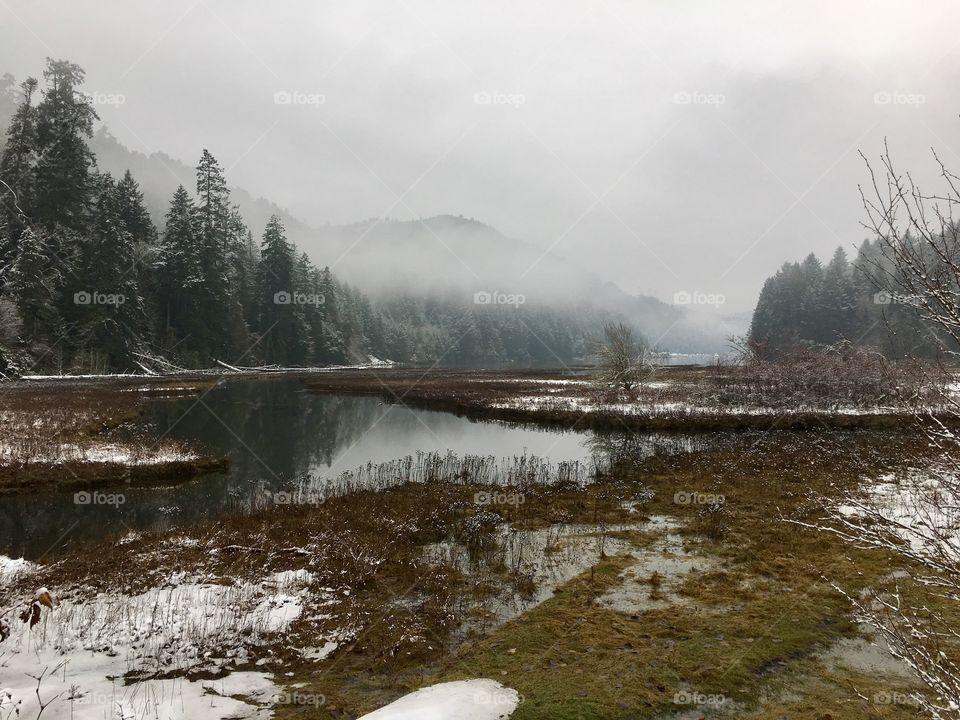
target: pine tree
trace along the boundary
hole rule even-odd
[[[282,222],[278,216],[272,215],[266,227],[261,244],[260,283],[260,295],[259,330],[261,338],[259,346],[268,362],[286,365],[304,364],[307,357],[307,331],[303,318],[304,299],[298,297],[300,293],[295,284],[295,264],[293,247],[287,240]]]
[[[37,111],[33,103],[33,95],[37,86],[37,80],[29,77],[21,86],[23,97],[14,114],[6,134],[6,140],[0,160],[0,180],[4,181],[0,188],[0,283],[17,255],[16,242],[25,230],[34,204],[35,192],[34,172],[37,156]]]
[[[850,265],[843,248],[837,248],[824,272],[821,299],[821,303],[823,317],[822,338],[824,342],[831,343],[844,339],[858,341],[857,332],[857,298],[852,278]]]
[[[822,300],[823,268],[821,263],[814,253],[810,253],[800,265],[799,286],[799,301],[796,309],[798,329],[797,335],[799,339],[815,343],[823,342],[825,338],[822,329],[822,321],[823,309]]]
[[[143,299],[140,292],[137,273],[137,252],[134,239],[124,218],[121,194],[110,176],[106,175],[99,180],[100,191],[95,210],[92,231],[77,272],[79,279],[76,286],[71,285],[74,310],[67,317],[76,320],[78,345],[90,369],[105,368],[134,369],[133,353],[143,349],[147,325]]]
[[[209,151],[204,149],[197,170],[197,196],[196,213],[198,224],[199,258],[203,282],[199,313],[209,332],[203,343],[215,359],[224,356],[235,359],[247,339],[247,329],[243,321],[241,304],[232,289],[233,262],[239,241],[234,211],[230,204],[230,195],[222,169]]]
[[[208,333],[199,314],[203,281],[199,245],[197,237],[197,221],[194,204],[187,190],[181,184],[175,192],[166,216],[166,222],[154,266],[157,278],[158,294],[157,308],[160,315],[160,324],[165,346],[172,347],[186,340],[186,345],[181,351],[191,349],[201,356],[208,355],[208,348],[202,344]]]
[[[89,100],[77,90],[84,80],[84,71],[78,66],[65,60],[54,60],[47,58],[47,67],[43,74],[47,85],[37,109],[37,142],[39,153],[35,173],[36,198],[32,218],[48,230],[58,224],[76,233],[84,233],[88,228],[93,199],[92,175],[95,167],[95,159],[86,142],[92,135],[93,123],[98,117]]]
[[[56,262],[52,257],[42,232],[28,227],[18,239],[18,253],[11,270],[8,285],[21,317],[25,339],[32,340],[55,335],[59,324],[57,300],[62,281]]]
[[[157,231],[144,202],[144,194],[128,169],[122,178],[116,185],[115,193],[118,213],[131,237],[135,248],[143,254],[157,242]]]

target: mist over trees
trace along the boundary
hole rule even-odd
[[[160,228],[155,225],[144,193],[130,169],[119,179],[99,169],[91,144],[98,113],[82,90],[84,71],[72,62],[48,59],[41,82],[30,77],[17,86],[9,74],[0,78],[0,118],[7,121],[0,162],[0,372],[8,374],[26,371],[95,372],[211,366],[216,361],[245,366],[264,364],[303,366],[366,361],[371,355],[396,361],[472,365],[485,363],[568,364],[588,355],[591,337],[610,315],[590,308],[553,309],[541,306],[477,304],[473,296],[395,291],[373,300],[315,263],[290,240],[280,213],[273,213],[262,232],[247,226],[221,165],[209,150],[203,149],[192,186],[181,184],[168,200]]]
[[[852,262],[842,248],[838,248],[826,265],[812,253],[801,262],[787,262],[764,283],[752,319],[749,336],[751,345],[760,355],[773,358],[797,346],[830,345],[842,340],[861,346],[872,347],[889,357],[927,357],[935,355],[945,346],[949,346],[941,331],[923,320],[916,308],[915,295],[897,281],[883,239],[865,240]]]

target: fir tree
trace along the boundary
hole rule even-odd
[[[37,111],[33,103],[33,95],[37,86],[36,78],[28,78],[21,86],[23,97],[12,118],[6,136],[6,141],[0,160],[0,180],[4,181],[0,188],[0,283],[12,264],[17,254],[16,242],[25,230],[33,207],[35,194],[34,169],[37,156]]]
[[[9,280],[9,289],[21,316],[25,340],[32,340],[55,335],[59,324],[57,300],[62,282],[62,278],[48,247],[42,232],[27,227],[18,239],[18,253],[11,270]]]
[[[94,189],[91,182],[96,160],[86,142],[92,135],[93,123],[98,117],[89,100],[79,92],[78,88],[84,81],[84,71],[78,66],[65,60],[53,60],[48,58],[44,76],[46,84],[42,100],[37,107],[37,142],[39,153],[35,173],[36,198],[32,211],[32,219],[49,229],[59,224],[76,233],[83,233],[88,229]]]

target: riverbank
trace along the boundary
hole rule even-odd
[[[27,561],[0,561],[0,689],[0,716],[19,700],[22,715],[48,718],[86,720],[109,714],[204,717],[351,720],[426,686],[464,680],[498,681],[519,701],[510,720],[745,718],[764,720],[831,716],[832,720],[914,717],[915,706],[883,698],[909,698],[923,688],[858,622],[841,589],[853,596],[896,577],[896,560],[791,522],[814,522],[823,509],[812,499],[866,491],[927,457],[923,440],[898,428],[793,432],[771,427],[699,435],[696,442],[661,443],[625,429],[587,435],[589,459],[556,461],[526,453],[526,442],[498,456],[404,450],[409,456],[344,466],[332,458],[388,425],[390,437],[441,441],[506,425],[457,421],[449,434],[436,421],[444,417],[343,394],[390,396],[400,404],[420,387],[414,370],[286,376],[277,386],[261,375],[215,386],[168,379],[59,380],[24,388],[15,417],[30,418],[31,406],[63,408],[63,419],[40,412],[33,448],[43,450],[39,428],[60,421],[64,436],[104,443],[134,438],[148,398],[155,400],[154,430],[214,428],[234,445],[230,472],[177,487],[196,490],[177,501],[155,488],[136,498],[145,514],[159,504],[213,506],[217,487],[236,500],[192,521],[112,527],[91,539],[45,545]],[[589,396],[582,378],[539,372],[471,373],[463,392],[498,404],[546,394],[544,387]],[[70,503],[52,537],[68,532],[88,510],[111,511]],[[687,368],[656,378],[665,394],[698,371]],[[456,372],[423,383],[448,403]],[[572,433],[539,431],[548,450]],[[338,392],[303,392],[317,380]],[[327,470],[313,471],[318,454]]]
[[[107,487],[123,484],[144,485],[181,482],[202,473],[224,469],[225,459],[205,456],[184,442],[163,438],[147,441],[139,433],[138,425],[146,402],[185,397],[199,397],[217,381],[209,378],[160,378],[124,376],[17,381],[0,385],[0,493],[28,492],[51,487],[67,490]]]
[[[911,407],[890,397],[888,404],[823,403],[800,399],[776,400],[754,393],[744,384],[737,384],[736,368],[712,367],[663,367],[637,388],[634,398],[600,398],[588,376],[559,371],[526,370],[478,371],[398,369],[385,372],[374,369],[352,370],[303,378],[304,386],[311,392],[326,394],[364,394],[377,396],[388,402],[452,413],[474,419],[538,424],[566,428],[647,432],[671,431],[700,432],[782,429],[851,429],[900,427],[911,418]]]
[[[342,494],[319,494],[308,484],[281,504],[171,530],[130,532],[53,551],[37,563],[20,564],[4,581],[0,601],[14,634],[0,645],[4,681],[30,706],[41,674],[40,698],[56,697],[43,717],[98,717],[112,707],[134,714],[186,706],[208,717],[254,718],[270,709],[276,718],[355,718],[418,688],[453,680],[490,678],[518,691],[522,699],[511,720],[593,718],[804,718],[828,714],[835,720],[875,717],[908,718],[915,710],[906,704],[877,705],[870,697],[908,697],[918,686],[892,659],[854,652],[866,642],[848,603],[830,583],[856,594],[890,574],[889,559],[785,521],[816,517],[807,493],[833,493],[897,469],[911,441],[882,432],[824,433],[817,435],[778,432],[729,435],[694,452],[633,456],[628,444],[615,449],[598,475],[572,474],[556,465],[521,468],[484,464],[470,458],[426,459],[407,470],[356,468],[357,477],[389,476],[396,481],[371,490],[341,485]],[[36,628],[14,618],[41,585],[51,590],[60,605],[42,608]],[[103,683],[104,675],[124,676],[123,684]],[[51,671],[68,659],[67,673]]]

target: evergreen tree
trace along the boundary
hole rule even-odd
[[[18,253],[11,270],[9,280],[9,290],[16,304],[22,320],[25,339],[30,340],[54,336],[59,324],[59,314],[57,308],[57,300],[62,281],[57,265],[50,252],[42,232],[27,227],[18,240]]]
[[[286,239],[285,230],[279,217],[273,214],[266,227],[261,244],[260,280],[259,347],[268,362],[284,365],[304,364],[307,356],[306,326],[303,320],[303,307],[305,302],[295,284],[295,264],[293,247]]]
[[[842,339],[857,340],[857,298],[849,262],[843,249],[838,247],[824,272],[821,297],[822,325],[820,336],[825,343],[832,343]]]
[[[166,216],[166,222],[154,266],[157,278],[158,295],[157,308],[160,315],[160,325],[165,347],[173,347],[186,342],[180,353],[191,349],[200,357],[208,355],[208,348],[202,344],[208,334],[199,313],[203,283],[203,278],[197,234],[197,221],[193,201],[182,184],[175,192]]]
[[[33,104],[33,95],[37,86],[36,78],[28,78],[21,86],[23,97],[12,118],[6,134],[6,141],[0,160],[0,178],[4,184],[0,186],[0,283],[4,278],[17,255],[16,242],[25,230],[34,204],[35,192],[34,171],[37,155],[37,111]]]
[[[131,369],[135,368],[133,353],[143,349],[147,323],[137,277],[137,252],[134,239],[124,218],[124,209],[117,186],[107,174],[99,181],[100,189],[94,215],[93,228],[77,273],[79,279],[75,285],[71,283],[73,312],[64,315],[77,321],[78,350],[82,350],[81,365],[86,357],[86,369],[113,368]]]
[[[234,262],[239,241],[234,211],[230,204],[230,194],[221,168],[210,152],[204,148],[197,170],[197,196],[196,213],[198,224],[199,258],[203,282],[199,312],[208,332],[202,343],[216,359],[225,356],[233,359],[240,353],[247,339],[247,330],[243,321],[241,303],[234,295],[232,285]]]
[[[801,264],[799,270],[798,302],[796,307],[797,321],[797,335],[799,339],[818,343],[826,340],[822,325],[823,306],[822,301],[823,267],[816,255],[810,253]]]
[[[92,135],[93,123],[98,117],[89,100],[79,92],[78,88],[84,81],[84,72],[79,66],[64,60],[47,59],[47,67],[43,74],[46,82],[43,98],[37,107],[37,144],[39,152],[35,172],[36,197],[32,209],[32,219],[48,229],[60,225],[76,233],[87,231],[93,198],[92,176],[96,161],[86,142]],[[59,255],[67,256],[52,248]]]

